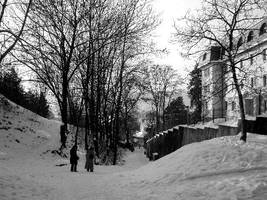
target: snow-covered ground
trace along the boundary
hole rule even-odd
[[[55,200],[149,200],[166,200],[170,199],[185,200],[213,200],[217,199],[226,200],[267,200],[267,137],[249,134],[247,144],[239,144],[238,136],[224,137],[187,145],[176,151],[154,162],[148,162],[143,153],[143,149],[137,149],[134,153],[126,152],[125,165],[119,166],[95,166],[95,172],[89,173],[84,170],[84,155],[79,151],[81,159],[79,163],[77,173],[71,173],[68,165],[59,166],[70,162],[66,159],[53,155],[49,150],[56,149],[59,145],[59,122],[45,119],[17,106],[13,105],[11,109],[4,111],[0,104],[0,200],[44,200],[48,199]]]

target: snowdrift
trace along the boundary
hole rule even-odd
[[[58,148],[59,144],[59,127],[61,122],[53,120],[49,120],[38,115],[8,100],[4,96],[0,95],[0,158],[4,159],[3,156],[7,159],[17,154],[24,154],[36,150],[44,144],[49,142],[50,147],[46,146],[46,148],[51,149]],[[53,136],[53,141],[50,140],[52,134]],[[47,149],[43,149],[44,151]]]
[[[168,155],[137,170],[131,174],[132,181],[140,187],[141,196],[146,195],[154,199],[220,199],[224,200],[229,199],[267,199],[267,137],[262,135],[248,134],[248,143],[242,144],[239,140],[240,136],[231,136],[223,137],[197,143],[190,144],[185,146],[173,153]]]
[[[78,173],[70,173],[67,159],[51,156],[51,150],[59,148],[59,132],[60,122],[43,118],[10,102],[0,95],[0,200],[14,199],[25,200],[41,199],[62,200],[98,200],[102,199],[109,200],[150,200],[259,200],[267,200],[267,136],[249,134],[247,143],[243,144],[239,142],[239,136],[231,136],[218,138],[184,146],[176,151],[156,161],[148,163],[142,150],[137,149],[134,153],[128,152],[123,166],[96,166],[94,173],[87,173],[84,168],[83,154],[79,151],[81,159],[78,165]],[[63,163],[67,164],[59,167]]]

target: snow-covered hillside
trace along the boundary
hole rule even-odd
[[[47,119],[40,116],[22,107],[15,104],[4,97],[0,95],[0,145],[0,155],[4,156],[8,158],[22,154],[28,153],[34,151],[39,148],[46,144],[45,148],[52,148],[58,146],[59,142],[59,129],[61,122]],[[51,136],[53,136],[53,140],[51,140]]]
[[[174,199],[181,200],[213,200],[217,199],[224,200],[243,200],[267,200],[267,136],[249,134],[247,144],[239,144],[238,136],[224,137],[185,146],[173,153],[153,162],[148,162],[143,153],[143,149],[138,149],[133,153],[127,152],[124,166],[96,166],[93,173],[86,172],[84,168],[84,154],[80,151],[80,159],[77,173],[71,173],[69,169],[68,160],[54,155],[50,151],[59,147],[59,130],[60,122],[45,119],[11,103],[8,108],[3,109],[2,101],[0,108],[0,200],[7,200],[13,199],[22,200],[44,200],[48,199],[55,200],[132,200],[138,199],[143,200],[155,199],[162,200]]]

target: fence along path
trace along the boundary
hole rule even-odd
[[[162,132],[157,134],[153,137],[147,140],[145,145],[146,149],[146,156],[151,160],[155,160],[175,151],[185,145],[195,142],[199,142],[210,139],[223,136],[237,135],[240,129],[239,126],[232,126],[221,124],[220,125],[212,127],[205,126],[201,127],[196,127],[184,125],[180,125],[168,130]]]

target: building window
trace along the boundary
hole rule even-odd
[[[242,80],[240,83],[240,88],[243,89],[244,88],[244,84]]]
[[[263,75],[263,86],[266,87],[267,81],[267,76],[265,75]]]
[[[204,53],[203,57],[203,61],[206,60],[207,54],[208,53]]]
[[[266,50],[265,48],[262,52],[263,61],[266,61]]]
[[[209,85],[205,85],[207,86],[204,86],[204,93],[206,93],[210,92],[210,88]]]
[[[204,75],[205,77],[209,76],[209,68],[208,68],[204,70]]]
[[[251,86],[253,89],[254,85],[254,78],[252,76],[251,81]]]
[[[207,110],[208,110],[208,102],[204,102],[204,109]]]
[[[267,109],[267,101],[265,99],[264,101],[264,110],[266,113]]]
[[[250,65],[254,64],[253,63],[253,57],[254,59],[253,55],[250,55]]]
[[[253,31],[250,31],[247,38],[247,42],[249,42],[253,40],[254,35]]]
[[[235,110],[236,105],[235,101],[232,101],[232,111]]]
[[[267,23],[263,23],[260,29],[259,35],[261,35],[265,33],[266,33],[266,27],[267,29],[266,24]]]
[[[239,48],[243,43],[243,39],[244,38],[240,37],[237,44],[237,48]]]
[[[243,68],[243,60],[240,60],[240,68]]]

